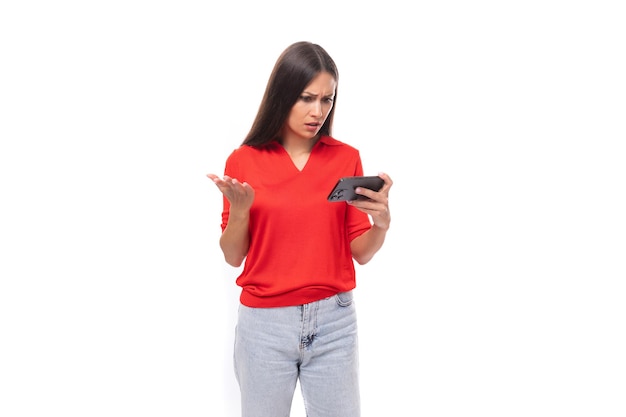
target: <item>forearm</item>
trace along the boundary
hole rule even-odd
[[[249,222],[249,217],[247,214],[243,215],[234,215],[231,213],[228,223],[220,238],[220,246],[225,258],[226,262],[232,266],[237,267],[241,265],[247,254],[249,246],[249,232],[248,228]]]
[[[363,265],[370,261],[383,245],[388,228],[386,229],[373,225],[369,230],[351,241],[351,250],[353,258],[358,264]]]

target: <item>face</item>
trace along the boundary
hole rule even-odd
[[[330,73],[322,72],[315,77],[305,88],[292,108],[290,112],[283,130],[282,135],[284,141],[288,141],[300,139],[311,139],[315,137],[324,123],[333,106],[336,85],[336,81]]]

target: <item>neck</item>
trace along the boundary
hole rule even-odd
[[[289,154],[293,155],[302,154],[306,154],[310,153],[312,149],[319,139],[319,135],[309,140],[302,140],[304,139],[287,140],[283,139],[279,141],[283,147]]]

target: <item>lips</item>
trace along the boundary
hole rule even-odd
[[[316,131],[320,128],[321,124],[319,123],[306,123],[305,126],[308,131]]]

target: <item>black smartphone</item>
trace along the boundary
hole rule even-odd
[[[366,188],[376,191],[378,191],[383,187],[384,183],[383,179],[378,176],[355,176],[351,177],[346,177],[340,178],[327,198],[329,202],[360,200],[365,200],[367,197],[355,193],[355,188],[359,187]]]

